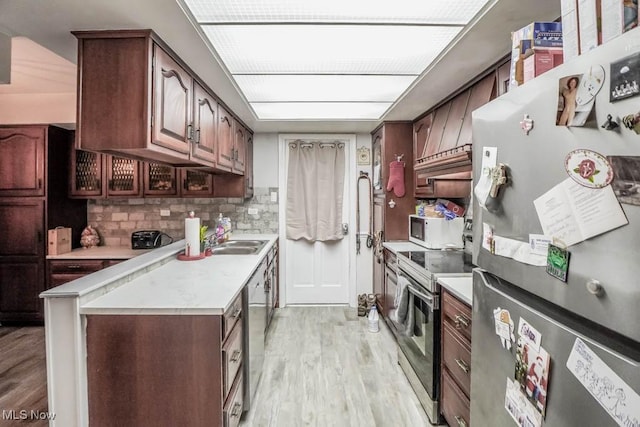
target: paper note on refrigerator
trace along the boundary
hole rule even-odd
[[[492,186],[492,181],[490,177],[490,169],[495,167],[497,163],[497,147],[483,147],[482,150],[481,172],[479,180],[474,189],[474,194],[478,202],[480,207],[484,208]]]
[[[542,414],[536,410],[534,406],[529,402],[525,396],[520,390],[520,385],[516,382],[507,377],[507,381],[505,397],[505,408],[518,426],[539,427],[542,425]]]
[[[585,187],[575,182],[570,177],[565,180],[534,201],[534,205],[545,236],[546,235],[558,239],[568,246],[581,242],[587,239],[627,224],[628,221],[611,187],[607,186],[603,188],[595,189]]]
[[[579,338],[577,338],[567,361],[566,366],[579,381],[618,424],[624,427],[640,425],[640,396],[631,388]]]
[[[546,265],[546,254],[542,255],[533,252],[529,243],[503,237],[493,234],[494,250],[494,254],[513,259],[520,262],[536,266],[542,266]]]

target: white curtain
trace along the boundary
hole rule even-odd
[[[344,181],[345,155],[345,144],[341,142],[317,142],[296,141],[288,143],[289,156],[287,176],[287,204],[286,208],[287,238],[294,240],[304,239],[311,242],[339,240],[343,239],[342,226],[342,216]]]

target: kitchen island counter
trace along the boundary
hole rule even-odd
[[[134,250],[126,246],[96,246],[88,249],[82,248],[77,248],[67,253],[56,255],[47,255],[46,259],[53,260],[73,260],[94,259],[115,260],[130,259],[149,252],[153,250],[149,249],[142,249]]]

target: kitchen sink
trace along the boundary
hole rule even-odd
[[[253,254],[257,254],[261,250],[257,247],[251,247],[243,246],[245,247],[221,246],[216,247],[212,248],[212,255],[232,255]]]
[[[265,246],[268,241],[266,240],[231,240],[223,243],[219,245],[219,247],[226,248],[255,248],[257,253]]]

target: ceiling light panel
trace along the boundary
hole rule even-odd
[[[398,74],[419,75],[454,38],[463,27],[396,26],[333,25],[203,25],[203,30],[231,74],[274,74],[293,73],[316,74]]]
[[[390,107],[391,103],[307,103],[291,102],[289,103],[250,103],[259,119],[270,120],[274,119],[281,120],[378,120],[386,110]]]
[[[305,0],[184,0],[198,22],[233,23],[256,22],[276,22],[280,23],[291,22],[330,23],[332,22],[347,23],[372,23],[455,24],[465,24],[475,16],[487,2],[487,0],[396,0],[392,2],[387,0]]]
[[[415,80],[415,76],[365,76],[343,75],[235,75],[234,79],[249,102],[298,101],[333,101],[342,102],[346,101],[367,102],[394,102],[410,85]]]

